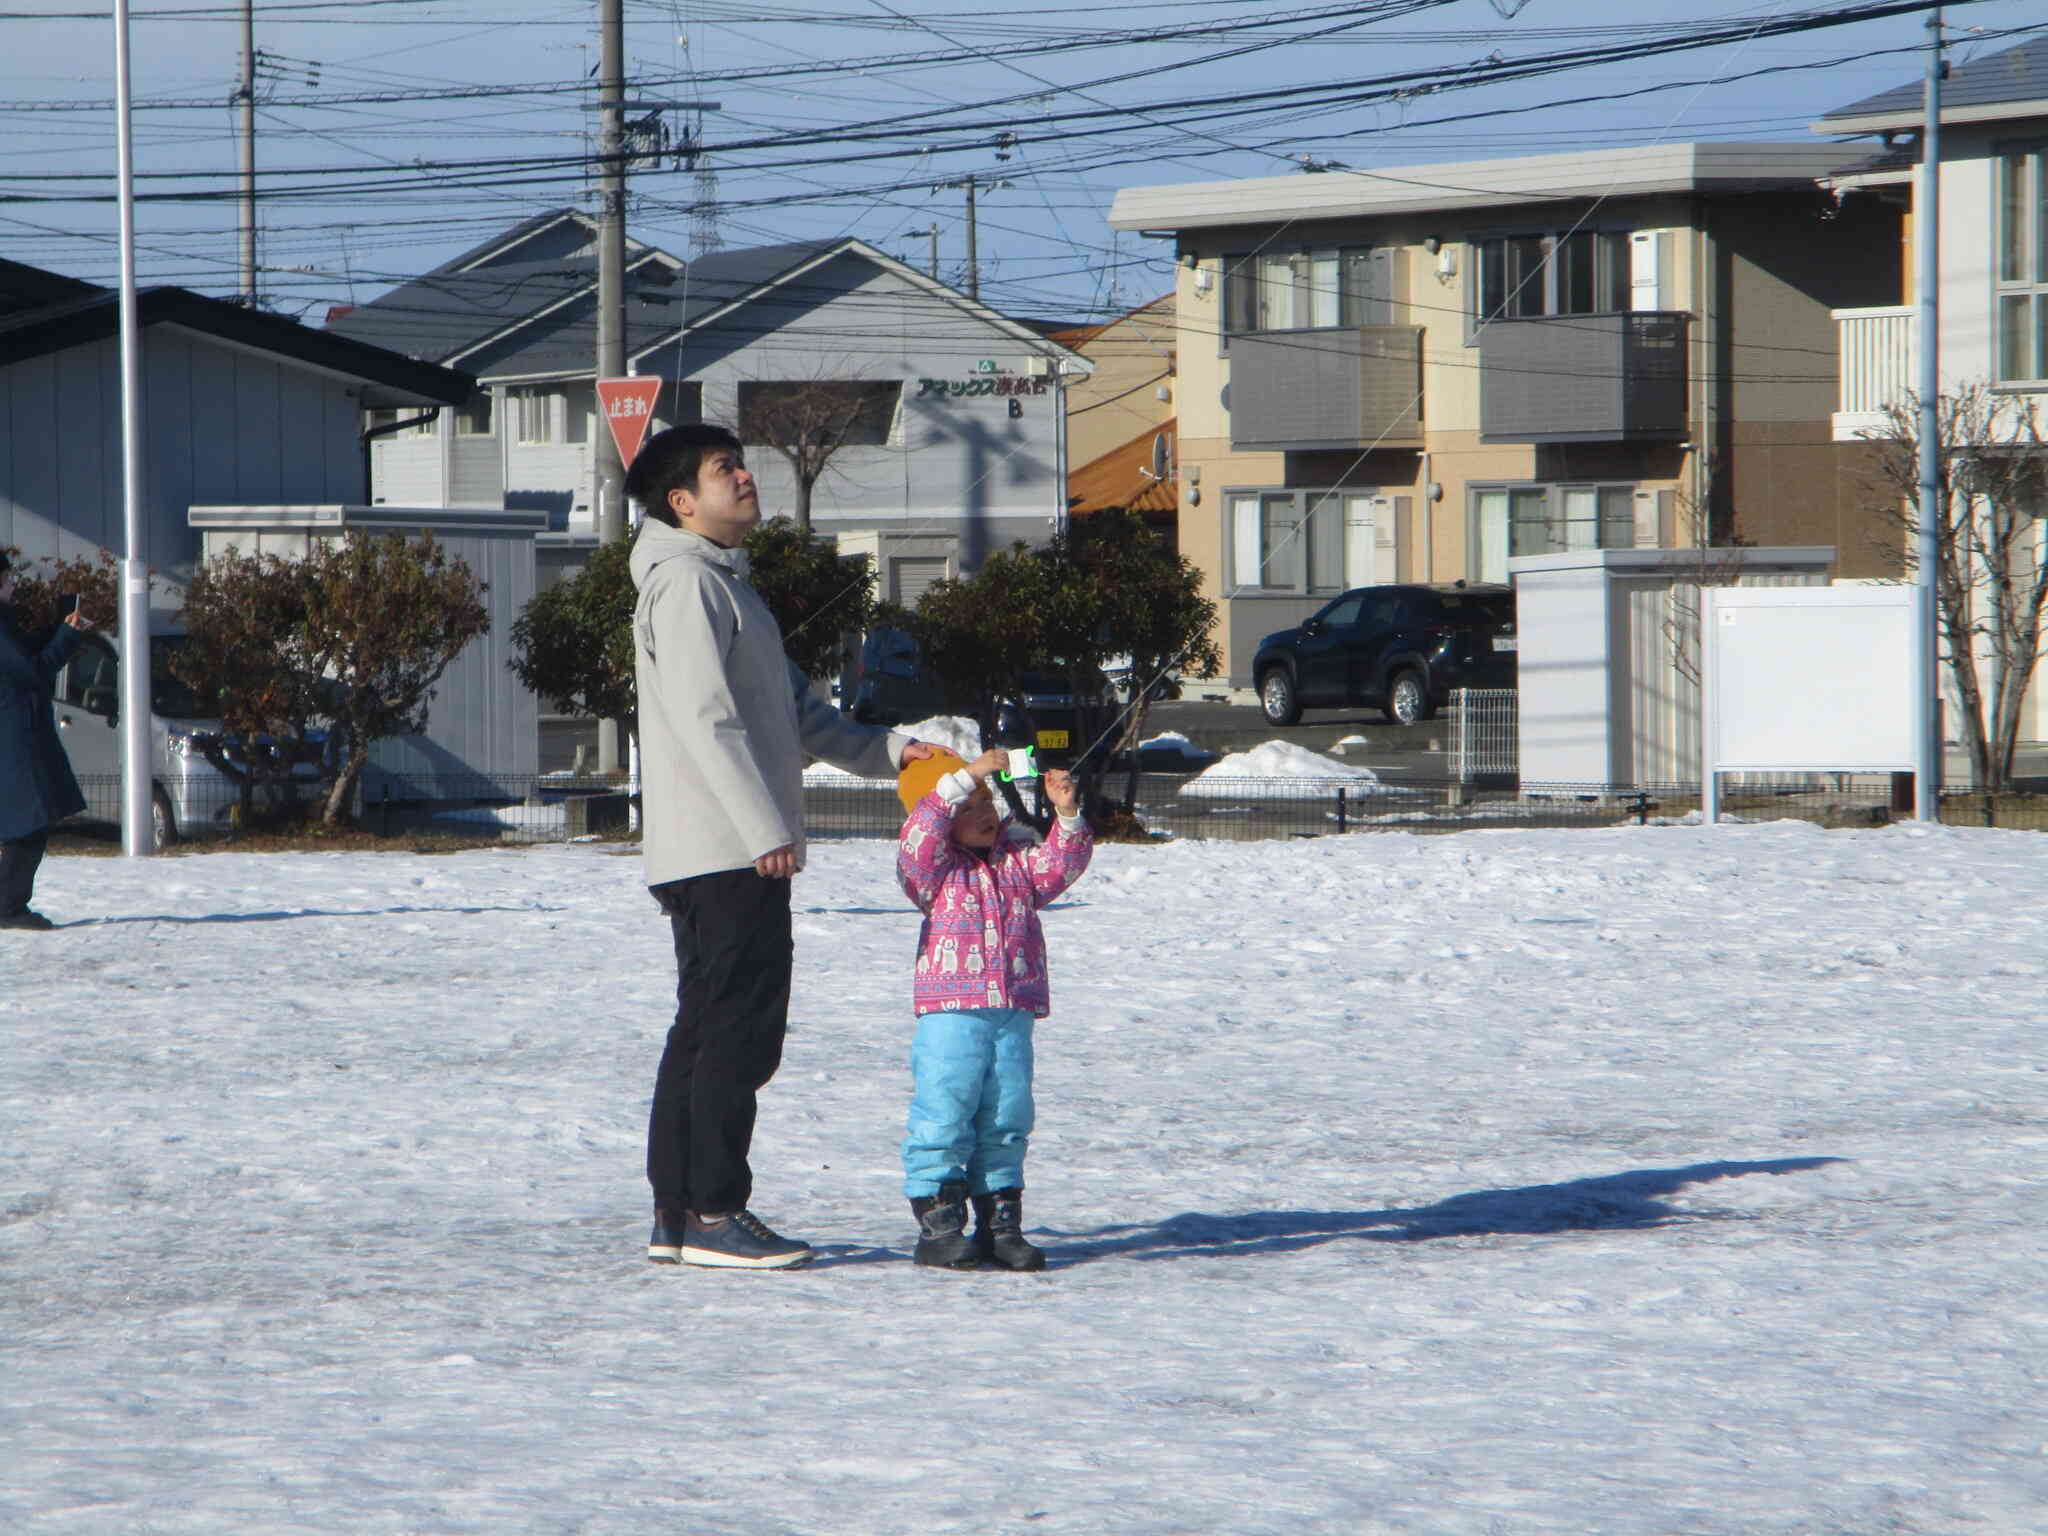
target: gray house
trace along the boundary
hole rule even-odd
[[[362,431],[363,412],[432,410],[468,398],[475,384],[464,374],[276,316],[173,287],[154,287],[138,294],[143,360],[147,559],[158,575],[180,586],[200,554],[200,537],[186,519],[194,504],[357,504],[367,498],[369,467]],[[27,558],[88,556],[103,546],[119,552],[125,539],[117,295],[115,291],[17,263],[0,261],[0,545],[14,544]]]
[[[510,623],[534,589],[534,539],[540,517],[367,506],[371,463],[364,416],[426,416],[474,396],[473,376],[287,319],[175,288],[150,288],[137,295],[142,326],[146,558],[157,580],[152,598],[167,628],[196,563],[229,547],[288,555],[348,529],[434,534],[488,583],[493,630],[466,649],[441,680],[425,734],[380,743],[367,785],[373,794],[389,783],[402,795],[423,778],[529,775],[536,767],[537,702],[506,673]],[[16,545],[28,559],[83,557],[125,545],[117,294],[105,288],[0,260],[0,545]],[[61,688],[81,772],[103,775],[119,767],[114,718],[69,678]],[[96,639],[78,666],[111,662],[112,651]]]
[[[814,526],[876,556],[883,595],[911,601],[927,581],[969,570],[1014,539],[1043,540],[1065,514],[1063,379],[1091,368],[1078,354],[854,238],[708,253],[688,263],[636,242],[627,249],[627,371],[664,380],[655,426],[708,418],[747,430],[777,401],[819,385],[860,395],[860,427],[813,491]],[[428,421],[384,411],[373,448],[373,499],[408,505],[495,506],[548,512],[541,579],[577,563],[594,541],[595,222],[563,210],[531,219],[375,301],[331,316],[330,331],[475,373],[483,387],[459,409]],[[793,511],[798,492],[786,462],[766,443],[749,444],[769,512]]]

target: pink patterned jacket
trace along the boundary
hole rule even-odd
[[[1045,944],[1037,910],[1067,890],[1089,866],[1093,837],[1085,821],[1056,818],[1042,845],[1006,821],[986,857],[953,841],[949,833],[956,807],[966,799],[965,774],[955,772],[914,807],[902,830],[898,863],[899,883],[924,915],[913,986],[914,1014],[984,1008],[1016,1008],[1042,1018],[1050,1011]]]

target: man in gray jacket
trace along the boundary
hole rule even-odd
[[[710,424],[687,424],[656,434],[635,458],[625,487],[647,512],[629,562],[638,597],[634,620],[646,881],[671,923],[678,966],[678,1010],[657,1072],[646,1163],[656,1205],[650,1259],[724,1267],[783,1268],[809,1260],[810,1246],[778,1235],[751,1213],[749,1152],[759,1090],[779,1066],[789,1003],[792,955],[790,881],[804,863],[801,776],[807,756],[871,777],[893,777],[902,763],[932,750],[906,736],[859,725],[812,696],[806,679],[786,657],[777,623],[750,584],[743,540],[760,516],[756,489],[735,434]]]

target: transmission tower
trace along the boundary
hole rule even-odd
[[[702,117],[700,113],[688,146],[689,160],[693,167],[693,201],[690,220],[690,246],[692,256],[699,256],[721,249],[723,244],[718,217],[719,197],[716,173],[708,157],[699,150],[702,140]]]

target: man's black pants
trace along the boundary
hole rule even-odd
[[[743,1209],[752,1197],[749,1152],[756,1114],[756,1092],[771,1079],[779,1064],[786,1028],[793,952],[789,880],[765,878],[750,868],[703,875],[650,888],[671,922],[678,970],[678,1008],[658,1069],[649,1124],[647,1170],[657,1206],[719,1215]]]
[[[27,908],[31,900],[36,875],[45,854],[49,834],[46,828],[24,837],[0,842],[0,917],[12,917]]]

